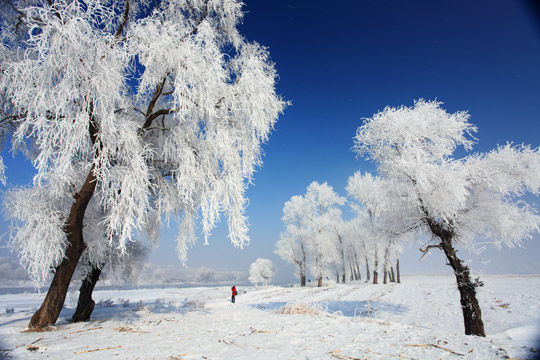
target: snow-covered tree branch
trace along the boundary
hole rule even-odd
[[[37,171],[33,184],[48,187],[52,197],[64,201],[66,185],[73,188],[73,202],[60,230],[68,235],[63,245],[54,249],[62,261],[27,257],[24,247],[45,240],[40,234],[31,234],[26,244],[20,243],[24,263],[40,261],[39,269],[68,267],[65,278],[70,279],[75,265],[65,263],[68,258],[75,264],[87,246],[82,231],[86,208],[92,200],[104,212],[100,222],[104,227],[106,244],[123,252],[136,233],[153,224],[150,219],[170,218],[180,223],[177,248],[181,259],[185,260],[187,249],[195,240],[194,229],[199,217],[206,242],[222,213],[228,217],[230,241],[240,248],[249,241],[245,211],[246,204],[245,189],[252,182],[255,169],[261,165],[261,144],[267,141],[277,119],[287,104],[274,92],[277,75],[266,48],[243,37],[236,28],[242,17],[242,3],[235,0],[170,0],[157,3],[134,1],[79,1],[59,0],[52,3],[37,1],[12,1],[13,7],[19,15],[17,22],[3,20],[0,53],[1,64],[0,91],[4,104],[2,112],[16,119],[12,146],[31,155]],[[45,326],[55,321],[55,317],[32,321],[33,326]]]
[[[412,107],[386,108],[365,121],[358,129],[355,139],[355,150],[376,162],[379,174],[387,183],[386,196],[391,195],[393,210],[391,216],[392,229],[414,230],[430,234],[435,246],[425,247],[442,249],[456,276],[464,317],[466,334],[485,336],[481,313],[476,297],[476,284],[471,281],[469,268],[456,255],[455,246],[459,244],[474,250],[480,242],[490,241],[497,245],[503,243],[511,247],[520,244],[521,239],[529,237],[539,230],[540,218],[533,206],[527,204],[523,196],[527,193],[538,194],[540,190],[540,150],[524,146],[504,145],[486,154],[474,154],[458,160],[453,155],[458,145],[469,151],[476,140],[472,135],[477,128],[469,122],[470,115],[463,111],[450,114],[441,108],[442,102],[419,100]]]

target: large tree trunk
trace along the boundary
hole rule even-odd
[[[301,287],[305,287],[306,285],[306,277],[305,275],[301,275]]]
[[[458,289],[460,294],[460,299],[463,315],[466,335],[486,336],[480,307],[476,295],[476,287],[479,286],[471,281],[469,266],[463,265],[462,261],[457,257],[456,252],[452,245],[451,237],[448,237],[441,242],[440,246],[444,252],[453,270],[456,277]]]
[[[65,229],[68,244],[65,256],[62,262],[56,267],[54,276],[46,296],[41,306],[36,313],[32,316],[29,326],[30,329],[38,329],[47,327],[56,323],[58,317],[64,304],[69,285],[79,259],[86,247],[83,238],[83,221],[86,208],[94,192],[96,185],[96,178],[94,174],[94,168],[93,165],[79,193],[75,195],[75,199],[72,205]]]
[[[394,267],[392,266],[390,266],[390,282],[396,282]]]
[[[72,317],[73,322],[78,322],[85,321],[89,320],[95,306],[95,302],[92,298],[92,293],[96,284],[99,280],[102,269],[94,264],[92,267],[92,271],[89,276],[82,280],[82,284],[79,291],[79,297],[76,310]]]
[[[322,277],[320,277],[318,278],[317,287],[322,287]]]
[[[94,193],[97,184],[95,171],[95,165],[93,164],[79,192],[74,195],[74,201],[71,207],[69,215],[64,228],[67,238],[67,246],[64,258],[60,264],[56,267],[54,276],[46,296],[41,306],[38,310],[32,317],[29,324],[29,329],[40,329],[55,324],[64,304],[66,295],[74,272],[81,255],[86,248],[86,245],[83,238],[83,222],[86,209]],[[96,144],[99,131],[93,115],[93,103],[90,102],[88,112],[90,117],[89,126],[89,134],[92,144]],[[94,147],[95,156],[98,157],[102,146]]]

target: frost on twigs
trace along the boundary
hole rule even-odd
[[[278,309],[277,308],[277,313],[281,314],[298,315],[320,315],[325,313],[321,308],[317,306],[312,304],[302,303],[290,303],[285,305]]]
[[[338,196],[326,182],[322,184],[314,181],[307,188],[305,195],[294,195],[284,204],[282,220],[287,228],[280,234],[280,238],[276,245],[275,253],[287,262],[297,268],[297,273],[302,280],[302,286],[305,286],[305,279],[309,264],[309,271],[322,285],[322,279],[330,275],[331,270],[330,265],[337,261],[339,255],[335,243],[337,236],[335,224],[341,219],[341,211],[339,207],[345,204],[345,198]],[[308,264],[307,258],[313,260]]]
[[[380,183],[386,191],[377,191],[378,197],[386,199],[386,204],[392,205],[380,208],[385,211],[385,226],[398,233],[417,230],[438,236],[445,231],[451,236],[452,241],[474,252],[490,244],[500,247],[503,243],[509,247],[520,246],[523,239],[529,238],[540,229],[540,217],[533,206],[525,201],[524,194],[531,193],[535,195],[540,194],[540,150],[523,145],[506,144],[486,153],[478,153],[459,158],[454,157],[458,145],[470,151],[477,139],[473,137],[476,127],[469,122],[470,116],[467,112],[448,113],[441,107],[442,102],[421,100],[415,102],[413,107],[386,108],[367,120],[357,129],[354,151],[375,161],[381,178],[373,183]],[[369,197],[371,192],[366,190],[375,188],[364,186],[364,197]],[[427,248],[438,247],[438,243]]]
[[[90,0],[82,2],[60,1],[51,2],[14,0],[10,7],[16,16],[1,18],[0,47],[0,100],[2,116],[13,120],[13,147],[31,157],[37,171],[32,189],[47,188],[51,196],[33,195],[39,210],[35,216],[26,212],[28,208],[24,201],[14,202],[12,221],[31,224],[14,227],[12,244],[34,279],[43,280],[49,270],[61,262],[67,244],[62,232],[73,201],[79,198],[81,186],[89,175],[96,178],[90,206],[100,210],[99,216],[84,223],[85,229],[94,226],[102,233],[92,240],[85,235],[85,246],[112,251],[88,251],[93,265],[102,263],[113,251],[125,256],[130,242],[146,236],[154,246],[161,221],[180,223],[177,239],[179,256],[185,261],[188,248],[194,243],[197,224],[206,241],[222,215],[227,216],[231,243],[239,247],[249,243],[245,192],[262,160],[261,145],[268,140],[278,117],[288,104],[274,91],[278,76],[267,49],[241,35],[235,27],[243,20],[242,2],[235,0],[193,1],[169,0],[144,4],[137,2],[124,9],[125,2]],[[48,227],[35,225],[38,215]],[[38,257],[31,249],[38,249],[45,255]],[[0,162],[0,181],[3,177],[3,166]]]
[[[275,274],[275,268],[273,263],[269,259],[258,258],[255,262],[251,264],[250,268],[249,273],[250,274],[248,279],[251,283],[255,285],[260,284],[264,286],[268,286],[272,280]]]
[[[540,194],[540,148],[508,145],[500,146],[488,153],[468,155],[462,158],[456,158],[455,151],[460,145],[469,152],[477,139],[473,137],[476,127],[469,122],[469,113],[461,111],[452,114],[441,108],[441,102],[420,100],[415,102],[413,107],[389,107],[367,119],[357,130],[354,148],[357,153],[375,161],[381,178],[371,182],[368,176],[355,175],[359,183],[350,180],[349,187],[359,185],[373,189],[384,183],[385,191],[378,192],[384,215],[379,223],[395,235],[404,237],[408,232],[426,236],[431,243],[421,250],[424,254],[434,247],[442,250],[455,275],[460,292],[466,335],[486,336],[475,289],[483,284],[479,281],[471,279],[469,268],[457,254],[456,246],[460,245],[476,254],[489,243],[499,247],[504,244],[509,247],[520,246],[523,239],[530,238],[540,230],[540,217],[533,205],[527,203],[524,195],[528,193],[536,195]],[[366,204],[370,217],[372,209]]]

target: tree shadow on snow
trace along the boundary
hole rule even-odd
[[[183,314],[194,311],[199,311],[206,312],[204,302],[193,301],[186,299],[178,301],[170,301],[167,303],[162,299],[151,300],[147,301],[140,301],[136,303],[130,303],[122,299],[117,299],[116,303],[110,299],[97,302],[91,316],[89,322],[104,321],[112,319],[131,322],[140,319],[149,313],[158,314]],[[75,308],[63,308],[57,321],[56,326],[72,323],[71,319],[75,311]]]
[[[407,311],[406,307],[400,304],[396,304],[380,301],[330,301],[322,304],[326,308],[329,313],[340,313],[344,316],[351,317],[377,317],[379,313],[401,314]]]
[[[350,317],[361,317],[365,318],[374,317],[378,317],[378,314],[386,313],[395,314],[401,314],[409,310],[404,305],[378,301],[322,301],[320,302],[310,302],[309,305],[315,308],[328,313]],[[277,311],[289,303],[283,302],[271,302],[269,303],[262,303],[250,305],[253,307],[262,310],[273,311]]]

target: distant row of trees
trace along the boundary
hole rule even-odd
[[[370,282],[372,273],[373,284],[379,283],[379,269],[383,272],[383,284],[391,281],[400,283],[399,254],[400,248],[397,240],[381,226],[378,213],[383,205],[375,201],[382,198],[373,193],[365,193],[365,187],[374,180],[369,173],[364,176],[356,174],[349,179],[348,194],[352,200],[348,201],[357,215],[350,221],[343,220],[341,208],[347,200],[335,193],[332,187],[325,183],[314,182],[309,185],[305,194],[293,196],[284,206],[282,219],[286,227],[275,246],[275,253],[294,267],[300,281],[301,286],[305,286],[308,272],[315,277],[318,286],[322,286],[323,278],[334,278],[338,282],[344,283],[348,280],[362,280],[362,269],[365,265],[365,279]],[[367,196],[371,196],[371,202],[367,203]],[[363,199],[362,205],[368,203],[370,206],[359,206]]]
[[[284,205],[283,216],[285,230],[276,246],[276,253],[295,266],[301,278],[305,276],[309,258],[309,271],[320,280],[327,275],[332,264],[342,270],[346,259],[362,254],[363,244],[373,252],[375,262],[382,248],[385,269],[398,243],[414,238],[428,239],[421,251],[424,255],[433,249],[441,250],[454,273],[459,292],[466,334],[486,336],[476,292],[483,282],[472,278],[469,268],[458,255],[458,245],[474,252],[488,244],[516,246],[540,230],[540,216],[524,197],[526,193],[540,194],[540,150],[523,145],[506,144],[484,154],[473,154],[457,159],[454,154],[459,146],[469,152],[477,139],[472,135],[478,130],[469,121],[469,113],[462,111],[449,113],[436,101],[417,100],[412,107],[389,107],[367,119],[357,130],[354,150],[375,162],[378,175],[356,173],[348,180],[347,191],[358,214],[353,235],[346,236],[338,207],[346,201],[325,184],[312,183],[304,196],[294,196]]]
[[[123,259],[122,265],[131,265],[128,267],[110,266],[104,267],[101,279],[105,284],[116,285],[120,285],[128,283],[139,284],[151,284],[155,285],[164,284],[182,284],[193,283],[202,284],[207,283],[211,284],[218,283],[236,283],[245,282],[247,279],[246,273],[241,271],[219,271],[205,267],[195,268],[177,268],[171,265],[165,266],[160,266],[152,263],[144,262],[130,261],[127,259]],[[21,266],[18,261],[10,257],[0,257],[0,282],[4,285],[16,285],[27,284],[29,287],[32,283],[25,268]]]

